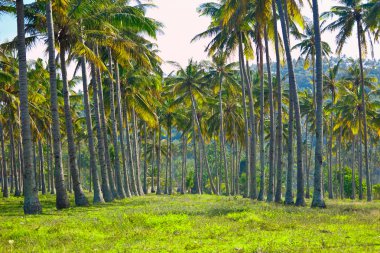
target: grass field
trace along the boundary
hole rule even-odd
[[[0,252],[380,252],[380,202],[369,203],[345,201],[327,201],[328,208],[324,210],[306,208],[286,207],[282,205],[262,203],[234,197],[204,196],[155,196],[137,197],[103,205],[80,208],[76,207],[61,211],[55,209],[54,196],[40,196],[44,208],[42,215],[24,217],[22,209],[22,198],[0,199]]]

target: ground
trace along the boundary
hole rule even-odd
[[[40,196],[43,207],[43,214],[36,216],[24,216],[22,209],[22,198],[0,199],[0,252],[175,252],[380,252],[380,202],[327,201],[328,208],[323,210],[318,209],[291,207],[275,204],[269,204],[236,197],[186,195],[137,197],[116,201],[112,203],[81,208],[75,207],[58,212],[54,206],[55,197],[50,195]]]

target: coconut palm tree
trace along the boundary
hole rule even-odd
[[[367,50],[365,27],[369,26],[369,21],[368,17],[372,9],[376,5],[375,1],[368,3],[364,2],[361,0],[340,0],[341,6],[333,6],[330,11],[322,14],[322,17],[334,17],[338,18],[325,28],[331,30],[339,30],[338,34],[336,38],[337,44],[337,53],[340,54],[346,41],[351,35],[355,25],[356,25],[360,70],[361,80],[360,82],[361,94],[363,116],[362,117],[363,122],[364,156],[364,160],[366,172],[369,173],[368,146],[368,135],[367,116],[365,103],[364,80],[363,58]],[[367,187],[367,200],[372,201],[372,192],[371,187]]]

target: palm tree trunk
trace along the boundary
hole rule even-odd
[[[201,130],[200,123],[198,117],[196,113],[196,102],[193,96],[191,95],[192,106],[193,114],[195,117],[195,122],[197,126],[199,133],[202,155],[203,155],[206,168],[210,182],[211,189],[213,193],[214,194],[218,194],[214,185],[212,176],[208,161],[206,149],[205,144]]]
[[[111,118],[112,132],[114,151],[114,159],[115,179],[116,183],[117,195],[122,199],[126,197],[126,194],[124,190],[122,182],[120,169],[119,150],[118,142],[117,137],[117,127],[115,117],[115,106],[114,97],[115,97],[113,77],[112,63],[113,63],[111,50],[109,47],[108,49],[109,67],[108,67],[110,74],[109,73],[110,76],[108,80],[110,89],[110,100]]]
[[[173,154],[172,147],[172,131],[171,118],[170,121],[168,132],[168,136],[169,148],[168,152],[169,156],[169,172],[168,170],[169,176],[169,186],[168,193],[170,196],[173,192],[173,176],[172,169],[173,171],[172,164],[172,158]]]
[[[313,20],[315,37],[316,59],[316,137],[315,158],[314,181],[314,190],[312,204],[311,206],[314,207],[325,208],[326,206],[323,198],[322,181],[322,173],[323,151],[323,72],[322,59],[321,36],[320,30],[319,15],[318,0],[312,0]]]
[[[109,184],[108,177],[107,173],[108,173],[105,162],[105,157],[104,142],[103,133],[101,129],[101,124],[99,112],[99,107],[97,86],[97,76],[98,74],[95,67],[93,63],[91,65],[92,82],[93,94],[93,99],[95,118],[94,118],[97,135],[98,142],[97,144],[99,161],[100,165],[102,182],[101,183],[101,187],[104,199],[107,203],[113,201],[113,196]]]
[[[119,198],[116,188],[113,176],[113,172],[110,159],[108,141],[107,126],[105,114],[105,109],[103,95],[103,87],[102,82],[101,73],[99,68],[96,68],[97,76],[97,82],[98,88],[97,86],[98,97],[99,109],[100,123],[102,134],[103,139],[105,164],[106,166],[109,185],[113,198]],[[98,47],[96,47],[96,53],[98,56]]]
[[[39,152],[39,161],[40,169],[39,167],[41,182],[41,190],[43,195],[47,194],[46,193],[45,177],[44,172],[44,160],[43,149],[42,144],[40,139],[38,140]]]
[[[151,165],[151,171],[152,169],[151,176],[151,193],[155,193],[154,180],[154,174],[155,160],[156,142],[156,131],[157,130],[153,129],[152,144],[152,148]]]
[[[32,152],[32,142],[30,125],[30,121],[28,99],[27,63],[26,62],[25,34],[24,25],[24,5],[23,0],[16,0],[17,22],[17,45],[18,51],[19,73],[19,92],[20,104],[21,126],[21,133],[22,137],[24,169],[23,173],[24,195],[24,214],[37,214],[42,212],[42,208],[38,198],[38,191],[36,187],[35,177],[33,169]]]
[[[186,133],[183,133],[182,140],[182,166],[181,183],[181,194],[185,194],[186,192],[186,169],[187,151],[187,137]]]
[[[50,182],[51,186],[50,190],[50,194],[55,194],[55,190],[56,188],[54,180],[55,176],[55,171],[56,170],[52,169],[56,167],[53,167],[53,158],[54,154],[53,149],[53,145],[52,141],[53,139],[52,134],[51,127],[50,125],[48,135],[50,149],[48,150],[50,151],[49,154],[50,158],[49,158],[51,165]]]
[[[140,161],[139,156],[140,150],[138,142],[138,133],[136,118],[136,114],[134,109],[132,107],[132,116],[131,114],[132,122],[132,139],[133,147],[135,152],[133,152],[133,158],[135,162],[135,169],[136,167],[135,174],[136,184],[138,192],[140,196],[143,196],[144,194],[141,183],[141,178]]]
[[[124,189],[127,197],[131,197],[130,182],[127,168],[127,164],[126,159],[127,161],[125,146],[124,141],[123,124],[122,111],[123,111],[122,107],[121,98],[120,79],[119,66],[117,61],[115,60],[114,64],[115,66],[115,82],[116,80],[115,87],[115,93],[117,105],[117,118],[119,129],[119,136],[122,159],[124,182]]]
[[[280,65],[279,42],[278,34],[277,19],[277,14],[276,10],[275,1],[273,0],[272,3],[273,20],[274,32],[275,51],[276,57],[276,70],[277,92],[277,121],[277,131],[276,138],[277,144],[276,142],[277,152],[277,171],[276,196],[281,195],[282,185],[282,155],[283,151],[282,140],[283,131],[282,116],[282,94]]]
[[[310,169],[311,151],[311,147],[310,150],[310,155],[308,155],[308,134],[308,117],[306,117],[305,128],[306,128],[305,133],[306,137],[305,146],[305,151],[306,157],[305,161],[306,171],[306,193],[305,198],[309,199],[310,197]]]
[[[333,199],[333,190],[332,173],[332,150],[333,132],[333,124],[332,113],[330,116],[330,132],[329,149],[329,155],[330,159],[329,160],[328,177],[328,189],[329,199]]]
[[[198,174],[198,170],[199,158],[197,152],[197,140],[196,127],[195,118],[196,116],[193,110],[192,113],[192,126],[193,136],[192,140],[193,144],[194,160],[194,193],[199,194],[201,194],[200,189],[200,184]]]
[[[65,116],[66,130],[68,144],[69,162],[71,178],[73,183],[73,187],[75,196],[75,204],[78,206],[88,206],[88,201],[82,189],[79,177],[78,166],[77,168],[76,151],[75,140],[72,120],[70,103],[69,96],[69,90],[67,76],[65,54],[65,47],[61,42],[60,47],[60,58],[62,77],[63,87],[64,109]]]
[[[297,137],[297,189],[296,206],[305,206],[304,191],[303,163],[302,158],[302,133],[301,118],[299,104],[298,96],[295,77],[294,72],[292,59],[289,39],[287,35],[288,33],[286,25],[286,20],[288,17],[284,15],[283,9],[280,0],[276,0],[279,11],[281,22],[283,36],[288,67],[289,79],[289,83],[291,95],[294,100],[294,109]]]
[[[159,195],[161,194],[160,176],[161,170],[161,126],[159,122],[158,129],[158,142],[157,159],[157,189],[156,194]]]
[[[13,171],[15,186],[14,196],[19,197],[17,196],[21,196],[21,192],[19,182],[19,178],[17,168],[16,156],[15,145],[13,127],[13,122],[9,121],[8,125],[9,125],[10,144],[11,157],[12,165],[11,169],[13,170]]]
[[[248,120],[247,110],[246,99],[246,89],[245,82],[247,81],[244,74],[244,60],[243,55],[242,36],[243,35],[239,34],[239,53],[240,75],[241,79],[242,95],[243,113],[244,117],[245,127],[245,145],[246,149],[245,150],[247,164],[246,162],[247,174],[247,184],[245,196],[248,197],[250,196],[252,183],[251,180],[251,162],[252,164],[251,158],[251,154],[250,149],[256,147],[251,146],[250,140],[249,131],[250,126],[252,126]],[[252,132],[251,136],[255,134],[253,133]]]
[[[362,51],[361,36],[364,36],[362,31],[360,18],[358,18],[357,21],[357,35],[359,51],[360,74],[361,79],[360,77],[361,101],[361,106],[364,135],[364,159],[366,176],[367,192],[367,201],[372,201],[372,189],[371,185],[370,172],[368,154],[368,140],[367,119],[366,110],[365,97],[364,80]]]
[[[360,122],[359,125],[359,155],[358,160],[359,164],[358,168],[359,184],[359,200],[362,200],[363,198],[363,169],[362,167],[363,163],[362,158],[363,160],[362,142],[362,128]]]
[[[340,129],[338,144],[338,150],[339,154],[338,159],[339,175],[340,173],[339,178],[339,185],[340,195],[341,199],[344,199],[344,173],[341,162],[341,158],[342,148],[341,149],[342,141],[342,132],[343,130],[341,126]]]
[[[1,148],[2,160],[1,158],[2,164],[2,170],[3,186],[2,190],[4,199],[9,197],[8,182],[7,165],[5,152],[4,137],[3,130],[3,126],[1,122],[0,125],[0,134]]]
[[[292,205],[294,204],[292,187],[293,189],[293,170],[294,162],[293,147],[293,143],[294,115],[294,105],[292,96],[289,96],[289,111],[288,132],[288,142],[287,146],[288,152],[287,176],[286,179],[287,179],[286,183],[285,204],[287,205]]]
[[[356,148],[355,150],[355,145],[356,139],[354,135],[352,142],[352,163],[351,167],[352,175],[351,182],[352,192],[351,199],[355,200],[354,199],[356,198],[356,193],[355,195],[356,189],[355,171],[355,160],[356,162],[355,156]]]
[[[147,145],[147,133],[146,122],[144,122],[144,168],[143,185],[143,190],[144,194],[146,194],[148,193],[147,178]]]
[[[224,167],[225,175],[226,195],[230,195],[229,178],[228,171],[228,167],[226,154],[225,145],[225,141],[224,122],[224,116],[222,100],[222,82],[223,80],[221,76],[220,80],[219,89],[219,102],[220,122],[220,164]],[[223,160],[223,165],[222,162],[222,158]],[[218,167],[217,170],[218,172]],[[219,188],[218,191],[219,193]]]
[[[97,170],[96,157],[94,142],[92,122],[91,115],[89,99],[88,84],[87,80],[86,61],[83,56],[81,60],[82,76],[83,91],[84,101],[84,106],[86,118],[86,125],[87,133],[88,147],[90,159],[90,192],[91,190],[91,178],[92,182],[94,194],[93,199],[93,203],[103,203],[104,201],[102,192],[100,186],[98,172]]]

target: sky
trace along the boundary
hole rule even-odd
[[[207,39],[191,43],[191,39],[196,35],[206,30],[211,20],[207,17],[200,17],[196,10],[199,5],[210,0],[154,0],[152,1],[158,7],[148,10],[148,16],[156,19],[164,24],[163,33],[158,36],[156,42],[159,46],[161,58],[166,61],[176,61],[184,67],[190,58],[198,61],[207,59],[207,55],[204,51],[207,44]],[[13,38],[16,34],[16,21],[14,17],[4,15],[0,17],[0,42]],[[351,40],[349,40],[343,50],[347,57],[358,57],[357,43],[355,38],[356,34],[354,32]],[[44,45],[38,44],[32,49],[28,51],[27,55],[28,59],[35,59],[39,57],[47,58],[44,52]],[[322,39],[331,45],[333,52],[336,48],[335,38],[336,33],[327,32],[322,35]],[[337,1],[322,0],[320,3],[320,12],[329,10],[332,5],[337,5]],[[375,45],[375,58],[380,59],[380,44]],[[305,7],[303,10],[303,14],[311,19],[312,13],[310,9]],[[168,64],[164,64],[163,69],[167,74],[174,68]],[[294,58],[298,57],[298,52],[294,52]],[[291,44],[294,45],[294,40]],[[27,0],[25,2],[32,1]]]

